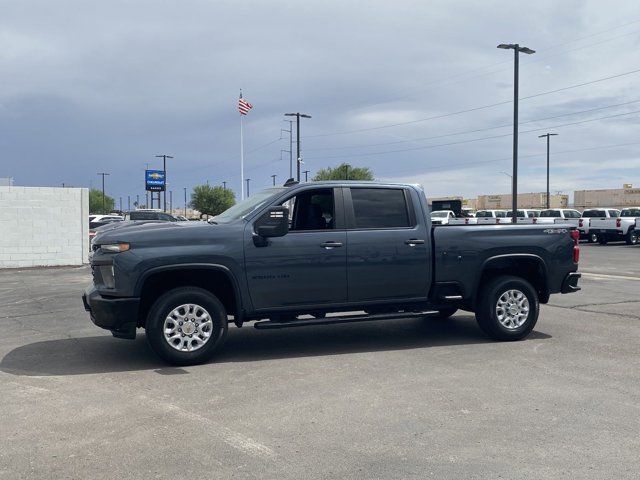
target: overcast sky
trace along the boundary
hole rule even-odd
[[[496,49],[497,43],[519,43],[538,51],[535,55],[521,57],[520,97],[520,191],[542,191],[545,187],[545,143],[537,136],[548,131],[560,134],[552,139],[552,191],[619,187],[624,183],[640,184],[640,114],[640,79],[640,63],[640,5],[630,1],[404,1],[132,1],[0,0],[0,176],[13,176],[17,185],[50,185],[99,186],[97,172],[108,171],[107,192],[117,198],[144,194],[144,165],[162,168],[156,154],[174,155],[167,168],[175,206],[183,205],[183,188],[206,182],[219,185],[224,179],[236,192],[240,190],[238,89],[254,107],[245,120],[245,177],[251,178],[251,191],[270,185],[272,173],[282,182],[289,174],[288,141],[283,113],[295,110],[313,115],[302,126],[304,169],[312,172],[344,162],[372,168],[377,179],[420,182],[430,196],[508,193],[511,172],[513,52]]]

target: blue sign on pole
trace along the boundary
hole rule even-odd
[[[147,191],[165,191],[165,172],[162,170],[145,170],[145,187]]]

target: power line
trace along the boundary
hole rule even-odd
[[[344,155],[317,157],[309,157],[309,159],[335,159],[357,157],[373,156],[411,151],[424,150],[428,149],[461,144],[470,143],[487,140],[512,136],[512,133],[496,135],[452,142],[394,150],[388,150],[380,152],[360,153],[356,153],[348,155]],[[640,113],[640,109],[629,112],[605,116],[586,120],[544,127],[520,132],[521,133],[530,133],[550,129],[556,129],[562,127],[587,123],[599,120],[614,118],[631,114]]]
[[[495,159],[453,163],[447,163],[444,169],[440,166],[427,167],[426,169],[422,169],[421,171],[431,171],[435,170],[442,171],[449,171],[458,169],[456,168],[447,168],[450,167],[462,167],[472,165],[480,165],[490,163],[494,163],[511,160],[512,156]],[[554,152],[554,155],[558,155],[572,153],[576,153],[614,148],[640,145],[640,142],[629,142],[631,143],[614,144],[590,147]],[[532,158],[544,156],[547,154],[545,152],[536,154],[520,155],[519,158]],[[416,173],[415,169],[399,171],[393,172],[397,174],[403,174],[407,172]]]
[[[486,131],[502,128],[511,127],[512,123],[495,126],[438,135],[426,137],[421,137],[409,139],[387,142],[336,147],[324,147],[308,148],[307,151],[334,150],[338,150],[370,147],[409,143],[420,141],[429,140],[472,133],[476,133]],[[573,112],[519,122],[519,125],[533,123],[569,116],[618,107],[640,102],[640,99],[630,101],[617,104],[603,106],[585,110]]]
[[[425,118],[392,124],[388,124],[374,127],[322,134],[309,135],[305,138],[312,138],[351,134],[377,130],[417,123],[432,120],[439,119],[493,107],[512,103],[512,99],[500,102],[448,113]],[[525,100],[542,96],[585,86],[629,75],[640,72],[640,68],[634,70],[573,85],[535,94],[520,98],[520,100]]]

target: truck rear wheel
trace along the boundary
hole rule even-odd
[[[493,339],[504,341],[511,341],[523,339],[531,332],[537,322],[539,311],[539,303],[537,293],[530,283],[520,277],[510,276],[501,276],[491,280],[481,291],[476,316],[479,325],[484,332]]]
[[[212,294],[208,291],[197,287],[182,287],[170,291],[158,298],[149,311],[145,327],[147,339],[151,347],[157,355],[167,362],[176,365],[190,365],[204,362],[210,358],[213,354],[224,342],[228,328],[226,311],[221,302]]]
[[[638,240],[637,233],[632,227],[625,236],[625,241],[627,245],[634,245],[636,244]]]
[[[589,233],[588,236],[588,243],[596,243],[598,240],[598,235],[595,233]]]

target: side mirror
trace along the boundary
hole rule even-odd
[[[270,207],[254,224],[254,230],[257,235],[262,238],[279,237],[286,235],[289,230],[289,209],[282,206],[276,206],[274,207]]]

